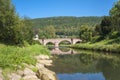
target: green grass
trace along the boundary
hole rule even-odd
[[[89,43],[82,43],[70,46],[73,48],[82,49],[90,50],[101,51],[112,52],[119,53],[120,51],[120,43],[117,42],[119,41],[115,41],[119,39],[112,39],[110,40],[103,40],[99,42],[93,43],[87,42]]]
[[[34,56],[42,54],[46,55],[50,55],[50,52],[43,46],[35,44],[36,45],[32,45],[25,47],[12,46],[1,44],[0,44],[0,68],[4,70],[10,69],[11,70],[16,70],[20,68],[23,68],[23,63],[25,63],[35,65],[36,63],[36,58],[35,60]]]

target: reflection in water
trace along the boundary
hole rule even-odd
[[[120,57],[119,57],[120,55],[115,54],[111,55],[113,54],[105,54],[101,53],[103,54],[92,52],[87,52],[82,50],[81,52],[80,50],[80,54],[66,55],[52,55],[54,56],[53,59],[53,65],[55,66],[51,67],[48,68],[56,72],[58,75],[59,80],[120,80]],[[79,54],[79,51],[78,52]]]
[[[77,52],[72,49],[68,48],[63,48],[59,47],[61,48],[55,47],[51,48],[49,48],[52,55],[53,54],[76,54]]]

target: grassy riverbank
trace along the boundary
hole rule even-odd
[[[113,39],[109,40],[105,39],[107,40],[103,40],[99,42],[93,43],[92,42],[82,43],[70,46],[73,48],[80,49],[90,50],[101,51],[112,52],[119,53],[120,51],[120,38],[116,38],[118,39]]]
[[[0,44],[0,68],[3,70],[9,69],[10,70],[16,70],[20,68],[23,68],[24,67],[23,63],[35,65],[36,63],[36,61],[34,57],[36,55],[44,54],[45,55],[50,55],[49,51],[44,47],[40,45],[35,44],[37,45],[30,45],[26,47],[11,46],[9,45]]]

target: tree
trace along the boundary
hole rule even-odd
[[[26,41],[28,42],[32,41],[32,35],[31,22],[27,19],[20,19],[18,15],[16,14],[15,9],[11,2],[11,0],[0,0],[0,41],[5,42],[3,43],[18,44],[23,44],[25,40]]]
[[[114,7],[110,10],[110,15],[113,16],[120,17],[120,0],[119,1],[115,3]]]
[[[46,38],[55,38],[56,37],[55,30],[54,26],[50,25],[51,26],[46,26],[44,29],[44,34]]]
[[[23,40],[26,41],[31,44],[33,40],[32,39],[34,35],[33,30],[33,26],[31,20],[30,22],[30,18],[26,17],[23,17],[25,18],[22,20],[23,25],[22,26],[22,30]]]
[[[14,7],[11,3],[11,0],[0,0],[0,7],[1,5],[0,10],[0,37],[1,41],[9,42],[10,43],[14,41],[15,41],[15,36],[16,38],[15,34],[16,36],[15,30],[18,30],[16,28],[18,27],[19,21],[19,17],[16,15]]]
[[[112,33],[113,34],[115,35],[113,36],[117,36],[120,37],[118,35],[120,32],[119,33],[120,27],[120,0],[117,2],[116,2],[112,9],[110,11],[110,16],[105,16],[102,20],[99,26],[98,24],[95,29],[96,33],[97,31],[100,36],[101,37],[106,38],[110,38]],[[113,33],[118,33],[116,35]]]
[[[103,36],[107,36],[105,35],[109,34],[112,30],[111,24],[112,25],[111,17],[104,17],[102,21],[101,22],[100,26],[101,28],[101,32],[99,33]]]
[[[80,28],[79,33],[80,39],[83,39],[83,41],[91,41],[92,37],[93,30],[92,29],[92,28],[86,25],[82,25]]]

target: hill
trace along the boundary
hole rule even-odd
[[[100,23],[100,22],[102,19],[102,17],[50,17],[48,18],[40,18],[32,19],[33,25],[34,23],[34,27],[39,27],[37,28],[44,27],[49,25],[53,25],[57,28],[58,26],[59,28],[64,26],[67,27],[75,27],[83,25],[89,25],[94,26],[96,24]]]
[[[57,35],[64,35],[69,36],[76,35],[77,34],[78,36],[78,31],[80,26],[84,25],[91,26],[89,27],[95,26],[95,25],[100,23],[102,19],[102,17],[90,16],[92,17],[54,17],[42,18],[38,18],[30,20],[34,23],[33,24],[34,28],[40,28],[41,30],[46,27],[51,25],[54,26],[55,30]]]

